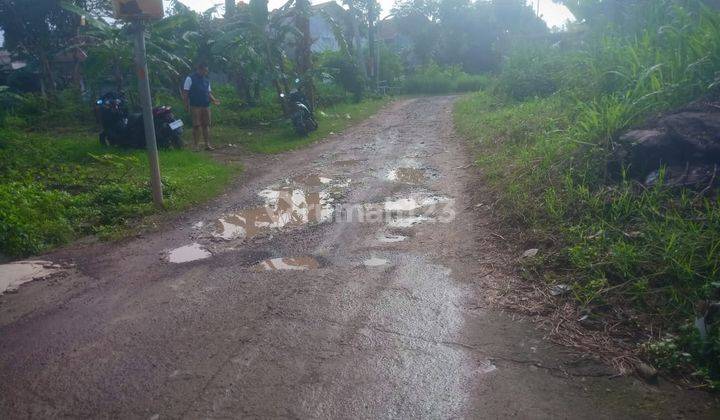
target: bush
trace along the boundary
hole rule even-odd
[[[66,242],[75,236],[75,227],[80,215],[74,207],[77,203],[76,199],[63,191],[49,191],[36,182],[27,184],[15,182],[0,184],[0,243],[2,243],[2,252],[12,255],[19,255],[36,253],[58,244]]]
[[[489,182],[498,192],[506,223],[521,227],[525,242],[554,244],[542,266],[532,267],[538,278],[563,276],[565,282],[572,282],[574,296],[582,307],[600,314],[611,304],[631,307],[654,321],[652,326],[676,334],[674,339],[666,339],[647,345],[647,353],[662,368],[692,373],[712,387],[720,386],[720,321],[708,319],[707,336],[701,339],[694,325],[702,302],[716,302],[720,296],[720,193],[712,190],[706,195],[688,189],[663,187],[662,182],[649,189],[625,178],[625,173],[608,165],[618,136],[638,122],[712,92],[716,89],[720,62],[720,13],[706,9],[694,15],[674,2],[661,1],[640,11],[645,25],[600,33],[603,28],[595,28],[574,48],[558,49],[544,45],[514,50],[499,76],[495,96],[485,93],[470,96],[456,105],[457,128],[480,145],[479,163],[483,168]]]
[[[404,80],[403,87],[404,92],[412,94],[440,94],[447,93],[477,91],[486,88],[489,84],[489,77],[484,75],[470,75],[461,71],[458,67],[443,68],[434,63],[420,68],[415,73],[409,76]]]
[[[506,60],[497,81],[497,89],[503,94],[516,100],[521,100],[534,97],[546,97],[555,93],[563,86],[563,78],[566,69],[570,64],[572,57],[568,54],[562,55],[556,46],[540,45],[517,47],[511,50],[510,56]]]

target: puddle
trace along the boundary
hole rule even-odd
[[[172,263],[184,263],[208,258],[213,255],[198,243],[194,243],[189,245],[183,246],[169,251],[167,255],[167,260]]]
[[[40,279],[47,276],[61,271],[61,268],[48,261],[21,261],[13,263],[5,264],[0,265],[0,295],[7,292],[10,293],[17,291],[21,285],[36,279]]]
[[[389,199],[384,202],[385,219],[388,226],[395,228],[407,228],[431,220],[436,220],[443,222],[450,220],[454,217],[454,213],[452,209],[452,200],[446,197],[432,195],[414,194],[407,198]]]
[[[216,221],[213,236],[227,240],[250,238],[269,233],[279,229],[300,227],[305,225],[325,222],[331,219],[334,213],[333,195],[349,185],[349,179],[338,181],[317,175],[302,175],[293,179],[293,183],[300,183],[307,187],[321,187],[320,191],[307,191],[308,188],[298,188],[286,185],[270,187],[257,193],[265,203],[261,206],[242,210],[236,213],[224,216]]]
[[[391,216],[387,222],[388,226],[396,228],[408,228],[432,219],[424,216],[420,215],[418,216]]]
[[[262,261],[255,266],[260,270],[265,271],[295,270],[296,271],[316,269],[320,268],[320,263],[314,257],[308,256],[302,256],[304,257],[284,258],[275,258]]]
[[[363,261],[363,265],[367,267],[378,267],[385,266],[389,264],[389,261],[386,259],[374,257],[373,257]]]
[[[386,234],[382,234],[377,236],[378,241],[382,243],[393,243],[402,242],[406,240],[407,238],[406,236],[400,235]]]
[[[420,184],[426,179],[424,171],[420,169],[411,167],[402,167],[391,170],[388,175],[388,180],[393,181],[411,184]]]
[[[386,212],[413,212],[451,202],[450,198],[433,195],[428,195],[414,194],[407,198],[389,199],[384,202],[384,208]]]

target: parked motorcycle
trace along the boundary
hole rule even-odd
[[[103,129],[99,136],[100,144],[134,148],[145,148],[145,141],[144,120],[141,113],[128,113],[127,103],[123,94],[114,92],[108,92],[96,101],[96,111]],[[183,123],[181,119],[176,119],[170,107],[161,106],[153,108],[153,116],[155,127],[157,145],[161,148],[167,148],[171,147],[182,148],[182,141]]]
[[[288,100],[291,107],[291,121],[298,135],[305,136],[318,128],[318,124],[310,107],[308,99],[302,92],[297,89],[293,89],[290,93]],[[285,98],[285,95],[281,93],[281,97]]]

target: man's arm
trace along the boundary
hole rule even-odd
[[[187,77],[184,83],[184,84],[182,92],[183,101],[185,106],[186,111],[190,112],[189,111],[189,92],[192,85],[192,79],[189,77]]]
[[[220,105],[220,101],[214,97],[215,96],[211,93],[213,92],[209,92],[209,96],[211,100],[214,105]]]
[[[220,101],[214,97],[214,96],[212,93],[212,89],[210,84],[209,83],[208,88],[209,98],[214,105],[220,105]]]

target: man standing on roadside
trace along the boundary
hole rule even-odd
[[[209,71],[208,66],[204,63],[199,63],[196,67],[196,71],[186,78],[183,89],[183,98],[186,110],[191,113],[193,128],[193,136],[194,148],[197,149],[199,145],[201,134],[205,142],[206,150],[213,150],[210,140],[210,129],[211,121],[210,104],[220,105],[220,103],[212,94],[210,83],[208,77]]]

